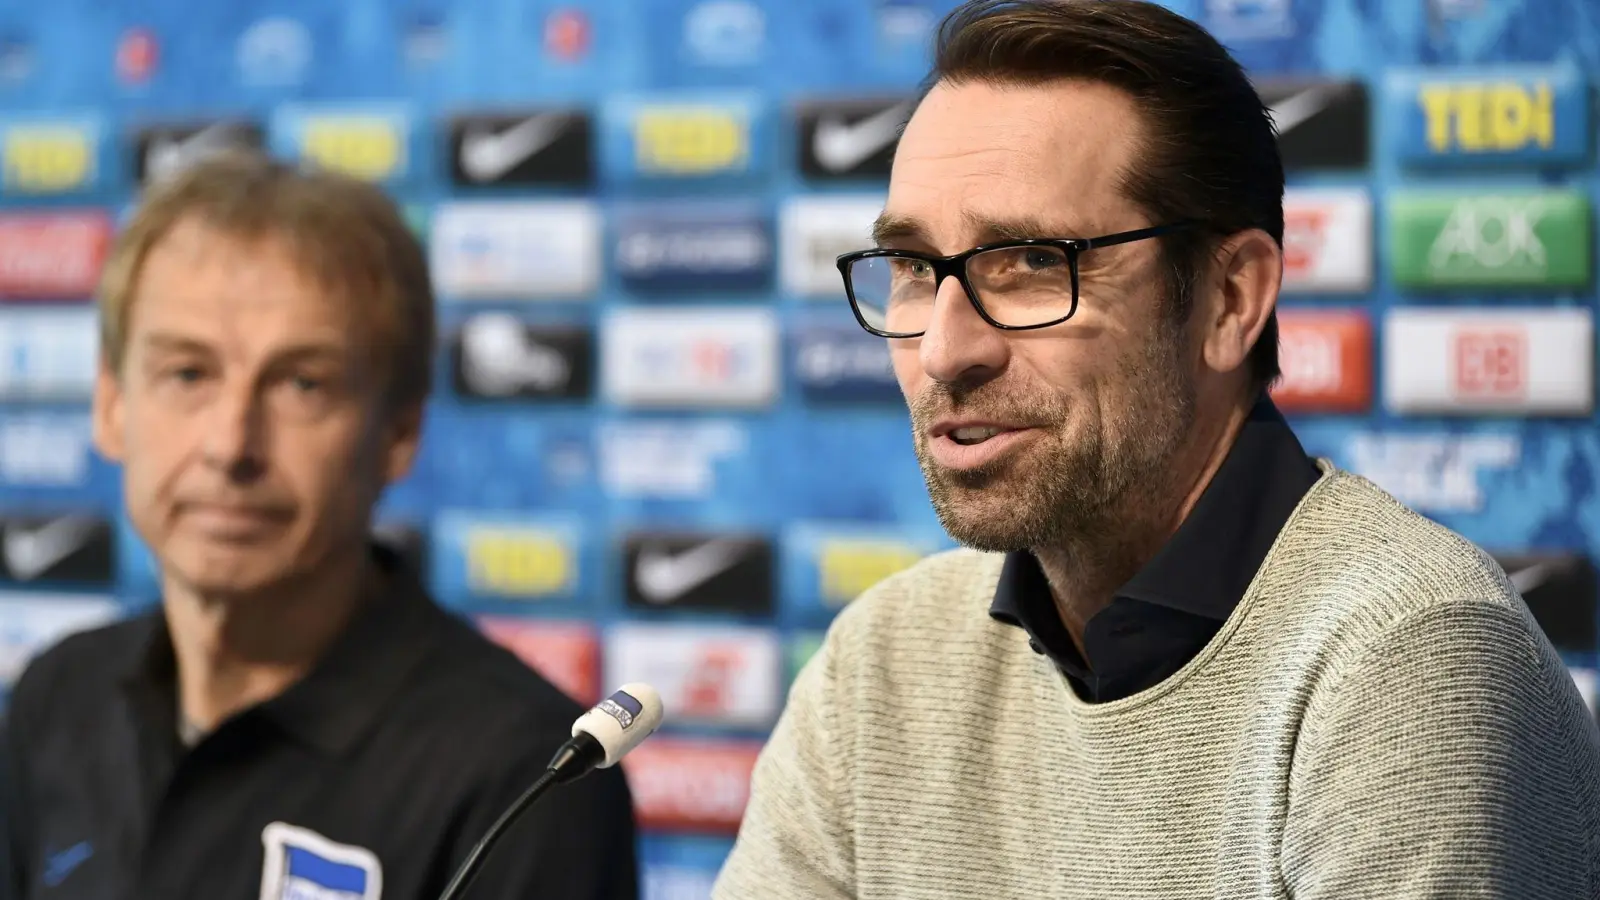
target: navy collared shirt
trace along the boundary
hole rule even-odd
[[[1185,520],[1156,555],[1115,593],[1112,603],[1088,620],[1082,639],[1087,656],[1079,652],[1060,617],[1042,569],[1031,552],[1012,552],[1005,560],[990,613],[994,619],[1025,629],[1033,648],[1054,660],[1080,698],[1090,702],[1106,702],[1128,697],[1163,681],[1193,659],[1213,638],[1239,602],[1294,508],[1322,474],[1272,402],[1264,396],[1253,408],[1229,453]]]

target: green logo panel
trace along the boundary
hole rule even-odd
[[[1395,283],[1408,287],[1509,287],[1513,286],[1582,287],[1590,283],[1592,263],[1589,199],[1578,191],[1504,192],[1478,194],[1398,193],[1390,198],[1387,209],[1388,254]]]

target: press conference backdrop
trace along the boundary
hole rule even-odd
[[[866,243],[909,94],[926,68],[930,29],[950,3],[918,0],[665,0],[559,5],[538,0],[53,3],[0,10],[0,673],[7,679],[54,638],[156,601],[151,561],[119,513],[117,472],[91,453],[86,408],[96,345],[90,293],[112,232],[141,187],[215,147],[248,143],[380,181],[402,202],[429,248],[445,327],[434,402],[419,470],[384,501],[384,537],[408,548],[436,593],[582,700],[631,679],[660,686],[674,725],[628,761],[642,817],[646,883],[652,898],[704,896],[742,815],[750,766],[791,679],[836,611],[870,583],[948,544],[929,509],[883,342],[861,333],[849,315],[832,259]],[[1174,0],[1237,51],[1274,107],[1289,168],[1281,403],[1310,451],[1364,475],[1500,556],[1586,688],[1595,662],[1600,441],[1594,407],[1594,81],[1600,70],[1600,7],[1578,0]]]

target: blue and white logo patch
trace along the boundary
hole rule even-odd
[[[260,900],[379,900],[381,893],[381,866],[375,854],[366,848],[335,843],[310,830],[280,822],[272,822],[262,832],[265,855]]]

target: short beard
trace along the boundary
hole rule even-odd
[[[1164,318],[1155,340],[1146,343],[1142,354],[1122,360],[1115,377],[1121,390],[1101,398],[1110,405],[1074,444],[1061,429],[1069,419],[1067,404],[1056,397],[1006,397],[949,384],[938,384],[912,403],[914,443],[933,506],[944,528],[957,543],[983,551],[1002,553],[1053,547],[1076,557],[1093,558],[1119,554],[1121,544],[1149,517],[1159,514],[1172,466],[1195,421],[1196,392],[1187,375],[1181,324]],[[977,417],[1013,423],[1036,423],[1051,430],[1037,448],[976,469],[957,471],[941,468],[927,452],[927,427],[942,415],[965,411]]]

